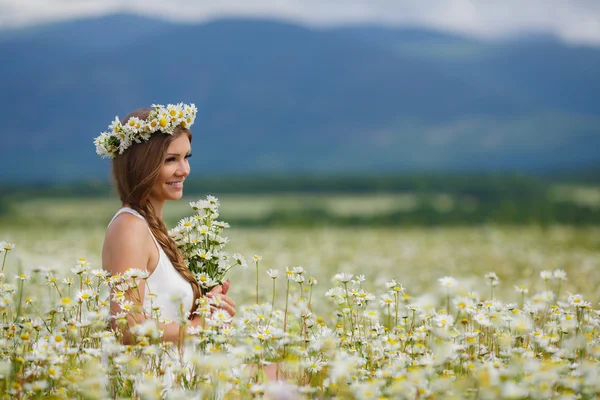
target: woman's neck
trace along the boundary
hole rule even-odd
[[[162,220],[162,211],[163,213],[164,202],[156,202],[151,199],[149,200],[153,210],[156,217]],[[124,203],[122,207],[126,207],[133,208],[131,203]]]
[[[163,210],[165,202],[163,201],[157,201],[151,198],[150,197],[149,201],[151,204],[155,214],[158,219],[162,220]]]

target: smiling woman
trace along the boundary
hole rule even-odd
[[[166,200],[177,200],[181,198],[183,194],[183,184],[190,171],[188,160],[191,156],[191,141],[190,143],[191,134],[187,130],[185,134],[179,134],[177,137],[170,141],[167,153],[164,158],[164,162],[160,169],[152,188],[149,199],[157,213],[162,219],[162,208]]]
[[[102,267],[113,275],[133,276],[134,282],[111,293],[111,310],[113,327],[121,330],[125,343],[135,340],[130,333],[134,326],[150,318],[157,318],[163,333],[162,340],[172,342],[180,342],[186,325],[196,327],[203,324],[202,318],[196,314],[197,301],[201,295],[200,287],[184,262],[162,219],[165,201],[182,199],[183,184],[190,171],[189,159],[191,152],[192,135],[189,128],[194,122],[196,110],[194,106],[179,104],[165,107],[156,104],[151,108],[134,111],[121,122],[118,118],[95,141],[98,154],[112,159],[112,171],[117,191],[123,207],[117,211],[107,229],[102,252]],[[230,316],[235,314],[234,303],[226,294],[229,287],[229,282],[214,289],[208,294],[222,296],[221,306]]]

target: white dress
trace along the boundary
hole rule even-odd
[[[176,270],[168,257],[148,227],[151,236],[158,249],[159,255],[159,259],[155,269],[146,280],[146,287],[142,306],[149,314],[152,308],[160,307],[160,312],[159,319],[174,322],[180,320],[180,304],[183,304],[183,309],[185,313],[190,311],[193,301],[193,292],[191,284],[182,277],[180,273]],[[112,219],[111,224],[117,216],[124,212],[130,213],[144,220],[143,216],[136,211],[128,207],[124,207],[119,210]],[[151,300],[150,293],[154,293]],[[152,317],[156,314],[151,313]]]

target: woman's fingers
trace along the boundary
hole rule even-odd
[[[229,280],[227,280],[221,285],[215,286],[212,290],[211,288],[210,293],[222,294],[226,294],[227,293],[229,289],[231,284]]]
[[[223,294],[211,292],[207,293],[207,297],[214,299],[218,299],[219,300],[214,302],[214,305],[227,311],[231,316],[235,316],[235,302],[229,297]]]
[[[222,300],[231,306],[235,308],[235,303],[229,296],[223,295],[221,297]]]
[[[226,296],[226,294],[230,287],[230,281],[226,281],[221,285],[217,286],[212,289],[207,293],[207,297],[220,300],[215,302],[214,306],[217,306],[225,311],[232,316],[236,315],[235,307],[235,303],[230,297]]]
[[[223,282],[222,286],[222,293],[226,295],[230,287],[231,283],[228,279],[227,281]]]
[[[215,286],[214,288],[209,291],[209,293],[216,294],[224,294],[222,286],[218,285],[220,286]]]
[[[234,306],[226,302],[223,302],[221,306],[222,309],[226,311],[229,315],[233,317],[236,313]]]

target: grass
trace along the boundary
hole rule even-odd
[[[309,274],[322,283],[315,290],[325,290],[333,273],[342,272],[366,275],[374,285],[393,277],[406,287],[409,294],[428,291],[440,276],[452,276],[462,281],[464,290],[483,290],[471,282],[491,271],[496,272],[502,281],[497,293],[513,296],[514,285],[527,285],[531,290],[544,288],[533,286],[542,270],[564,269],[570,278],[566,289],[581,293],[588,299],[600,299],[600,290],[595,283],[600,279],[600,227],[581,228],[556,226],[544,229],[536,227],[480,227],[409,228],[340,228],[332,227],[310,228],[232,228],[225,233],[231,238],[228,253],[239,252],[249,258],[256,253],[262,256],[261,271],[272,268],[284,271],[286,267],[300,265],[307,269]],[[56,201],[44,200],[23,204],[21,209],[27,217],[26,223],[12,225],[0,224],[0,239],[16,243],[15,264],[26,270],[41,265],[57,267],[66,271],[76,263],[78,257],[85,257],[93,267],[101,267],[101,250],[105,227],[118,205],[111,201]],[[232,276],[232,294],[242,302],[252,300],[254,272],[248,269]],[[266,205],[250,196],[222,202],[222,216],[235,212],[245,207],[255,212]],[[165,213],[172,225],[181,216],[188,214],[186,201],[171,204]]]

